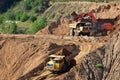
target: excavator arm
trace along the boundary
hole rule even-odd
[[[77,17],[74,19],[78,20],[82,20],[81,19],[87,16],[91,18],[93,23],[97,23],[98,22],[94,15],[93,16],[93,12],[91,11],[87,13],[82,13],[78,15],[74,12],[74,14],[75,16],[73,17]],[[72,14],[73,14],[73,13],[72,12]]]
[[[92,21],[92,22],[97,23],[98,22],[94,15],[93,15],[92,11],[90,12],[88,12],[87,15],[91,17]]]

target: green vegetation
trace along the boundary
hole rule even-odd
[[[49,1],[51,0],[34,0],[36,1],[32,0],[24,0],[23,5],[22,3],[23,7],[22,9],[26,11],[32,12],[33,13],[37,13],[38,15],[39,12],[42,13],[49,7]]]
[[[97,65],[96,63],[96,67],[101,68],[103,68],[103,64],[98,63]]]
[[[27,21],[29,18],[29,16],[25,13],[24,12],[21,16],[20,20],[23,22]]]
[[[33,22],[37,19],[35,15],[31,15],[29,19],[30,19],[31,22]]]
[[[2,24],[0,27],[0,31],[3,33],[12,34],[16,34],[18,30],[18,27],[16,23],[15,22],[11,23],[7,24],[8,25]]]
[[[39,31],[39,30],[44,28],[47,24],[47,19],[45,17],[41,17],[41,18],[35,21],[30,28],[29,27],[28,33],[33,34],[34,34]]]
[[[48,4],[50,0],[3,0],[0,2],[4,2],[0,4],[0,13],[7,12],[5,11],[9,10],[9,8],[16,6],[14,5],[19,5],[19,11],[20,9],[23,10],[33,10],[35,8],[39,10],[39,11],[44,10],[48,7],[49,7],[49,4]],[[22,4],[19,4],[20,3]],[[18,10],[17,9],[17,11],[18,11]]]
[[[9,10],[6,14],[6,16],[5,16],[7,20],[15,20],[15,16],[14,12],[10,11]]]
[[[23,12],[21,11],[19,11],[14,14],[16,14],[15,19],[15,20],[20,21],[21,17],[23,14]]]
[[[51,0],[4,0],[2,5],[0,5],[0,32],[4,33],[8,33],[10,34],[15,33],[13,34],[20,33],[26,33],[30,32],[28,31],[29,29],[31,34],[32,34],[39,30],[40,29],[44,28],[47,23],[47,19],[46,18],[42,18],[38,19],[37,18],[41,16],[41,15],[49,6],[49,1]],[[15,24],[13,26],[13,22],[19,22],[17,23],[16,24],[17,26],[18,24],[17,28],[15,28]],[[15,29],[19,29],[16,32]],[[33,29],[33,32],[31,29],[28,28],[31,28]],[[42,21],[43,19],[43,23]],[[32,23],[32,25],[31,27],[31,25]],[[33,26],[34,26],[33,28],[32,27]]]
[[[65,4],[54,5],[51,9],[52,10],[49,10],[44,13],[45,10],[50,6],[49,2],[51,1],[52,2],[60,2],[77,1],[90,1],[94,2],[92,1],[98,2],[105,1],[103,2],[112,1],[120,1],[118,0],[3,0],[0,2],[4,2],[0,4],[0,34],[1,32],[4,33],[24,33],[22,34],[28,33],[33,34],[39,30],[40,29],[44,28],[47,23],[47,21],[52,20],[57,20],[63,16],[67,16],[70,15],[71,11],[73,11],[73,10],[78,12],[79,13],[81,12],[84,7],[87,7],[85,6],[80,6],[76,4],[70,4],[72,5],[67,4],[63,5]],[[11,30],[14,29],[14,27],[11,27],[14,21],[17,26],[17,31]],[[47,17],[45,18],[43,17],[41,18],[41,15]],[[90,9],[88,8],[90,7],[86,8],[86,11]],[[89,6],[91,5],[86,5]],[[75,7],[78,6],[77,8]],[[70,10],[67,9],[69,8]],[[10,29],[11,31],[9,32]],[[79,12],[78,10],[79,8]],[[40,19],[37,19],[39,18],[40,18]],[[74,6],[75,5],[77,6]],[[19,23],[16,23],[17,22]]]
[[[76,1],[84,1],[97,2],[103,2],[116,1],[120,1],[118,0],[50,0],[53,2],[63,2]]]
[[[17,32],[18,27],[16,23],[12,23],[9,30],[8,31],[9,34],[16,34]]]
[[[25,0],[24,2],[24,6],[22,7],[26,10],[28,10],[32,9],[32,6],[33,0]]]
[[[2,24],[4,20],[4,17],[2,16],[0,16],[0,24]]]

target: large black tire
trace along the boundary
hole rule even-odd
[[[65,72],[69,71],[72,67],[76,65],[76,61],[74,59],[68,62],[65,61],[63,68],[63,70],[61,71]]]
[[[93,36],[94,34],[92,30],[89,34],[89,36]]]
[[[73,32],[75,32],[75,36],[79,36],[80,35],[79,32],[75,31]]]
[[[76,65],[76,60],[74,59],[70,61],[70,65],[69,66],[70,68]]]
[[[106,36],[107,34],[107,30],[103,30],[102,32],[102,36]]]
[[[62,69],[62,71],[63,73],[67,71],[68,71],[68,66],[69,66],[67,61],[64,59],[64,65]]]

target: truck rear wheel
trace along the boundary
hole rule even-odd
[[[70,67],[72,67],[76,65],[76,63],[75,59],[74,59],[70,61]]]
[[[79,32],[77,31],[73,31],[75,32],[75,36],[79,36]]]
[[[65,59],[64,64],[64,65],[62,69],[62,71],[59,71],[63,73],[69,71],[72,67],[76,65],[76,63],[75,59],[70,60],[68,63]]]
[[[106,36],[107,34],[107,30],[103,30],[102,32],[102,36]]]

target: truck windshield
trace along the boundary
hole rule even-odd
[[[53,64],[47,64],[47,66],[53,66]]]
[[[56,57],[50,57],[51,61],[52,60]]]
[[[55,63],[61,63],[63,61],[61,60],[56,60]]]

